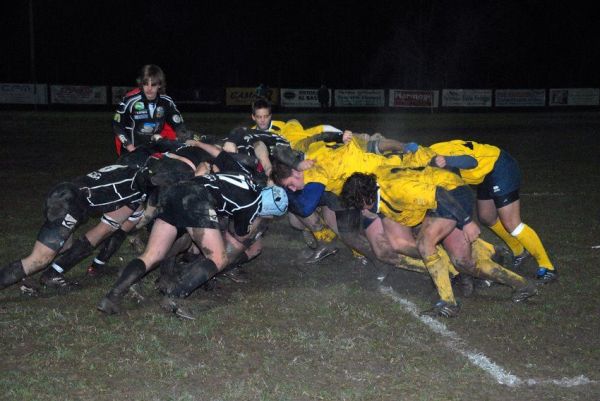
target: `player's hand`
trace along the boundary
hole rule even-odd
[[[311,168],[315,165],[315,161],[310,159],[305,159],[298,163],[296,170],[299,171],[303,171],[307,170]]]
[[[128,152],[132,152],[135,151],[136,147],[132,144],[129,144],[125,146],[125,147]]]
[[[481,231],[479,227],[476,223],[472,221],[464,226],[462,230],[468,242],[471,243],[475,241],[479,236]]]
[[[446,167],[446,161],[445,157],[441,155],[437,155],[434,159],[434,163],[436,167],[442,168]]]

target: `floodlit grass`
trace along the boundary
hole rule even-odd
[[[315,266],[299,265],[295,256],[304,249],[299,233],[289,228],[285,218],[277,219],[267,233],[264,253],[246,268],[251,282],[242,285],[220,277],[216,291],[197,290],[183,305],[196,315],[196,321],[182,321],[160,310],[152,272],[143,283],[146,302],[125,301],[122,315],[105,317],[94,308],[116,278],[116,271],[135,255],[126,244],[112,260],[115,274],[95,279],[85,277],[86,260],[68,274],[81,282],[80,289],[64,295],[46,290],[37,298],[22,296],[16,286],[0,291],[0,399],[13,400],[457,400],[598,400],[600,385],[590,384],[568,388],[545,384],[512,388],[497,383],[490,375],[453,350],[447,341],[379,291],[372,269],[361,265],[345,250]],[[599,250],[591,247],[600,244],[600,175],[595,163],[600,152],[600,116],[595,112],[574,113],[432,114],[275,114],[277,119],[297,118],[306,126],[324,123],[359,132],[376,132],[424,144],[458,138],[490,142],[504,147],[519,160],[523,171],[522,219],[537,231],[561,273],[559,282],[541,288],[540,295],[522,306],[510,302],[510,288],[499,286],[478,290],[473,298],[462,300],[461,317],[440,321],[474,352],[479,352],[521,379],[549,380],[582,376],[600,382],[600,322],[597,296],[600,292]],[[0,177],[4,188],[0,195],[0,266],[29,253],[41,222],[41,207],[45,194],[54,184],[113,162],[110,113],[62,113],[0,112]],[[428,308],[436,298],[428,277],[397,270],[383,282],[420,309]],[[185,114],[189,128],[223,137],[233,127],[250,123],[246,113]],[[519,272],[531,278],[536,267],[530,260]],[[483,238],[498,244],[499,240],[484,229]]]

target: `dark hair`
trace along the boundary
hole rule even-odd
[[[340,197],[340,200],[343,206],[348,207],[353,207],[362,210],[366,204],[371,204],[375,202],[378,188],[375,174],[353,173],[344,183]]]
[[[256,111],[256,110],[263,109],[265,108],[269,110],[269,114],[273,113],[272,112],[272,106],[270,102],[266,99],[264,98],[260,98],[253,102],[252,107],[252,114],[255,115]]]
[[[139,75],[137,79],[137,83],[140,88],[147,82],[150,80],[155,81],[160,85],[159,92],[161,94],[166,94],[166,77],[163,71],[159,66],[153,64],[149,64],[143,66],[140,71]]]
[[[289,166],[277,160],[272,160],[272,165],[271,178],[277,186],[278,185],[283,186],[282,181],[288,178],[292,175],[292,167]]]

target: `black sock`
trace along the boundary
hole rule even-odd
[[[185,298],[197,288],[215,275],[219,271],[215,263],[209,259],[200,256],[195,261],[185,264],[183,270],[183,274],[179,275],[178,284],[167,295],[175,297]]]
[[[146,267],[144,262],[141,259],[137,258],[129,262],[117,280],[117,281],[109,293],[114,295],[119,296],[125,293],[129,288],[133,284],[146,274]]]
[[[91,254],[94,248],[86,237],[84,236],[81,238],[77,239],[69,249],[57,257],[52,264],[52,268],[56,271],[63,274],[72,269],[76,264],[80,262]]]
[[[118,229],[104,242],[100,251],[94,261],[94,267],[99,267],[105,265],[108,261],[118,250],[127,237],[127,233],[120,229]],[[100,260],[100,263],[96,262]]]

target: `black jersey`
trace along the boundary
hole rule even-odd
[[[248,234],[251,223],[255,220],[259,213],[261,206],[261,189],[254,181],[246,168],[240,164],[230,155],[226,152],[221,152],[214,162],[220,169],[219,173],[195,177],[191,182],[195,185],[201,185],[210,193],[213,206],[218,215],[232,217],[235,234],[242,236]]]
[[[243,127],[233,130],[228,137],[223,140],[226,142],[233,142],[237,147],[239,153],[247,154],[255,157],[254,150],[254,143],[260,141],[264,143],[269,150],[270,155],[272,155],[274,149],[278,146],[290,147],[290,142],[281,136],[273,133]]]
[[[159,94],[154,101],[149,101],[146,97],[143,91],[135,91],[122,99],[113,118],[113,132],[119,139],[124,146],[131,144],[138,146],[150,142],[152,135],[160,134],[164,126],[165,122],[168,122],[178,134],[178,139],[180,133],[185,131],[183,119],[174,102],[169,96]]]
[[[116,164],[107,166],[77,178],[73,182],[78,187],[82,197],[86,200],[90,213],[103,213],[116,210],[123,206],[130,204],[138,204],[144,201],[147,195],[147,168],[141,168],[141,169],[126,165],[122,165]]]

